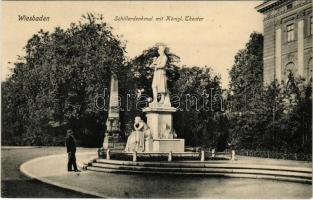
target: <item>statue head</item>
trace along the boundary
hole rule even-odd
[[[163,45],[161,45],[158,47],[158,51],[159,55],[164,54],[165,48],[167,48]]]
[[[142,121],[142,120],[140,116],[136,116],[135,119],[135,123],[138,123]]]
[[[165,50],[167,47],[167,45],[163,43],[158,43],[154,45],[156,46],[155,47],[159,48],[158,49],[158,53],[159,55],[164,54],[165,54]]]

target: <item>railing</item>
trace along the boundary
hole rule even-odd
[[[174,160],[198,160],[204,162],[202,161],[211,160],[235,160],[235,153],[234,151],[230,152],[215,152],[215,150],[207,151],[201,150],[197,152],[158,152],[160,153],[152,152],[125,152],[115,151],[110,149],[104,150],[103,148],[98,150],[98,154],[99,158],[103,158],[108,160],[112,159],[121,160],[126,160],[130,161],[131,160],[135,162],[139,160],[146,161],[164,161],[166,160],[170,162]]]
[[[159,156],[164,157],[164,159],[172,160],[173,157],[181,157],[192,158],[196,160],[201,160],[201,161],[213,159],[219,159],[217,158],[224,159],[235,160],[235,156],[239,155],[240,156],[260,157],[263,158],[282,159],[287,160],[310,161],[312,161],[312,154],[296,153],[283,153],[271,151],[244,150],[240,150],[232,151],[228,149],[223,152],[216,152],[212,149],[208,151],[189,152],[179,153],[170,152],[158,153],[137,153],[134,156],[133,153],[118,153],[119,156],[123,157],[130,159],[125,155],[131,155],[136,157],[139,156],[141,157],[146,155],[150,157]],[[107,152],[103,151],[99,151],[99,157],[106,158],[106,157],[110,158],[111,151]],[[113,155],[117,153],[112,152]]]
[[[246,156],[255,157],[269,158],[278,159],[290,160],[307,161],[312,161],[312,154],[296,153],[283,153],[271,151],[266,151],[248,150],[236,150],[236,155]],[[226,152],[230,152],[230,150],[226,150]]]

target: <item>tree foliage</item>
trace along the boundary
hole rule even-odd
[[[223,103],[221,97],[222,92],[220,84],[220,76],[214,74],[212,68],[208,67],[199,67],[196,66],[192,67],[185,67],[180,70],[179,79],[175,82],[174,89],[175,93],[172,97],[176,98],[172,101],[173,106],[178,108],[178,112],[174,114],[174,127],[178,134],[181,134],[181,137],[186,139],[186,143],[193,146],[211,147],[216,145],[218,139],[221,133],[217,126],[214,125],[219,122],[215,118],[222,112],[221,107]]]
[[[262,89],[263,75],[263,35],[255,32],[250,35],[250,39],[246,45],[245,49],[240,50],[235,56],[235,62],[231,69],[229,73],[230,77],[230,89],[233,94],[232,98],[234,99],[233,108],[236,111],[242,111],[251,109],[253,107],[253,103],[256,96],[260,94]]]
[[[268,150],[281,152],[304,153],[311,153],[312,141],[311,133],[312,129],[311,120],[312,122],[312,104],[311,83],[294,77],[293,73],[289,73],[287,82],[278,83],[277,79],[267,86],[263,86],[262,75],[263,68],[261,63],[258,61],[262,59],[262,35],[254,33],[252,33],[249,41],[246,45],[246,49],[239,51],[235,58],[235,63],[230,72],[231,81],[230,85],[230,89],[233,93],[228,100],[230,101],[233,106],[231,110],[229,129],[231,134],[228,140],[239,149],[264,150]]]
[[[112,34],[112,28],[102,21],[102,17],[88,14],[77,24],[72,23],[68,29],[62,29],[58,27],[51,33],[41,30],[30,38],[25,46],[26,56],[19,62],[15,64],[12,75],[2,86],[3,91],[2,102],[3,136],[4,141],[11,141],[11,138],[20,137],[19,143],[24,145],[33,144],[42,145],[63,143],[64,130],[68,128],[72,128],[76,134],[78,141],[82,141],[86,146],[95,143],[92,141],[101,141],[106,116],[105,112],[99,111],[94,109],[94,99],[96,95],[103,93],[103,88],[109,84],[111,72],[123,75],[125,59],[124,55],[125,49],[125,45],[120,41],[118,37]]]

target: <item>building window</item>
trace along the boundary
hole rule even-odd
[[[297,69],[294,63],[292,62],[290,62],[286,64],[284,72],[284,78],[285,82],[288,82],[290,74],[292,74],[295,78],[297,75]]]
[[[294,41],[294,24],[290,24],[288,25],[287,26],[287,42]]]

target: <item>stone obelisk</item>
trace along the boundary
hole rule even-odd
[[[120,129],[119,108],[118,87],[118,80],[116,75],[112,74],[111,78],[110,91],[109,102],[109,106],[108,117],[106,123],[106,130],[103,145],[104,149],[113,148],[117,147],[120,141]]]

